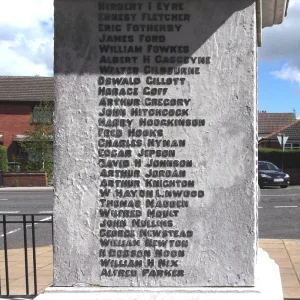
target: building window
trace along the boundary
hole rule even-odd
[[[300,148],[300,143],[288,143],[285,145],[285,149],[288,150],[299,150]]]

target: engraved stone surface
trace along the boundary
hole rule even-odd
[[[55,241],[54,286],[141,286],[158,287],[253,286],[257,244],[256,169],[256,49],[255,0],[126,1],[120,0],[55,0],[55,81],[56,85],[55,142]]]
[[[59,287],[51,287],[46,289],[45,293],[34,299],[39,300],[64,300],[68,299],[77,300],[100,300],[104,299],[111,300],[131,300],[135,299],[152,300],[160,299],[167,300],[266,300],[270,299],[279,300],[283,300],[283,296],[279,268],[274,261],[269,258],[267,253],[262,251],[258,251],[256,273],[256,283],[255,287],[181,287],[174,288],[170,287],[158,287],[154,288],[144,287]]]

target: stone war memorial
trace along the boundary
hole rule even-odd
[[[283,299],[278,266],[258,246],[257,131],[257,48],[261,43],[261,28],[281,23],[287,11],[287,0],[251,0],[55,0],[55,140],[54,283],[38,300],[150,300],[154,299],[181,300],[218,300]]]

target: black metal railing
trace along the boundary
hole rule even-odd
[[[1,214],[0,212],[0,249],[3,253],[4,263],[4,269],[2,272],[3,277],[0,272],[0,296],[4,297],[19,296],[36,296],[38,292],[37,263],[36,247],[37,243],[36,238],[36,226],[39,224],[50,224],[51,244],[53,244],[53,214],[21,214],[13,213]],[[10,287],[10,268],[15,267],[9,265],[10,251],[16,247],[24,250],[24,271],[25,281],[24,294],[12,295]],[[32,261],[33,278],[33,282],[29,282],[30,277],[29,274],[29,265]],[[30,293],[30,286],[33,287],[33,292]],[[32,247],[32,253],[28,250]],[[11,243],[9,243],[9,239],[11,236]],[[17,238],[12,235],[18,235]],[[17,239],[17,245],[15,244]],[[23,238],[20,239],[21,235]]]

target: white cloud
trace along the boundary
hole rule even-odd
[[[10,0],[1,2],[0,19],[0,75],[36,75],[47,76],[52,75],[53,69],[53,0]]]
[[[281,69],[276,71],[272,71],[271,74],[275,76],[275,77],[283,80],[294,81],[298,82],[300,85],[300,72],[298,68],[294,66],[288,65],[290,64],[285,64]]]
[[[285,19],[282,24],[263,29],[263,39],[262,41],[263,45],[261,49],[259,49],[259,58],[263,61],[274,61],[272,62],[284,61],[285,63],[282,68],[271,73],[276,77],[284,80],[300,82],[300,33],[300,0],[291,0],[289,6],[288,15]]]
[[[290,0],[289,3],[289,7],[291,7],[297,3],[295,2],[300,0]]]

